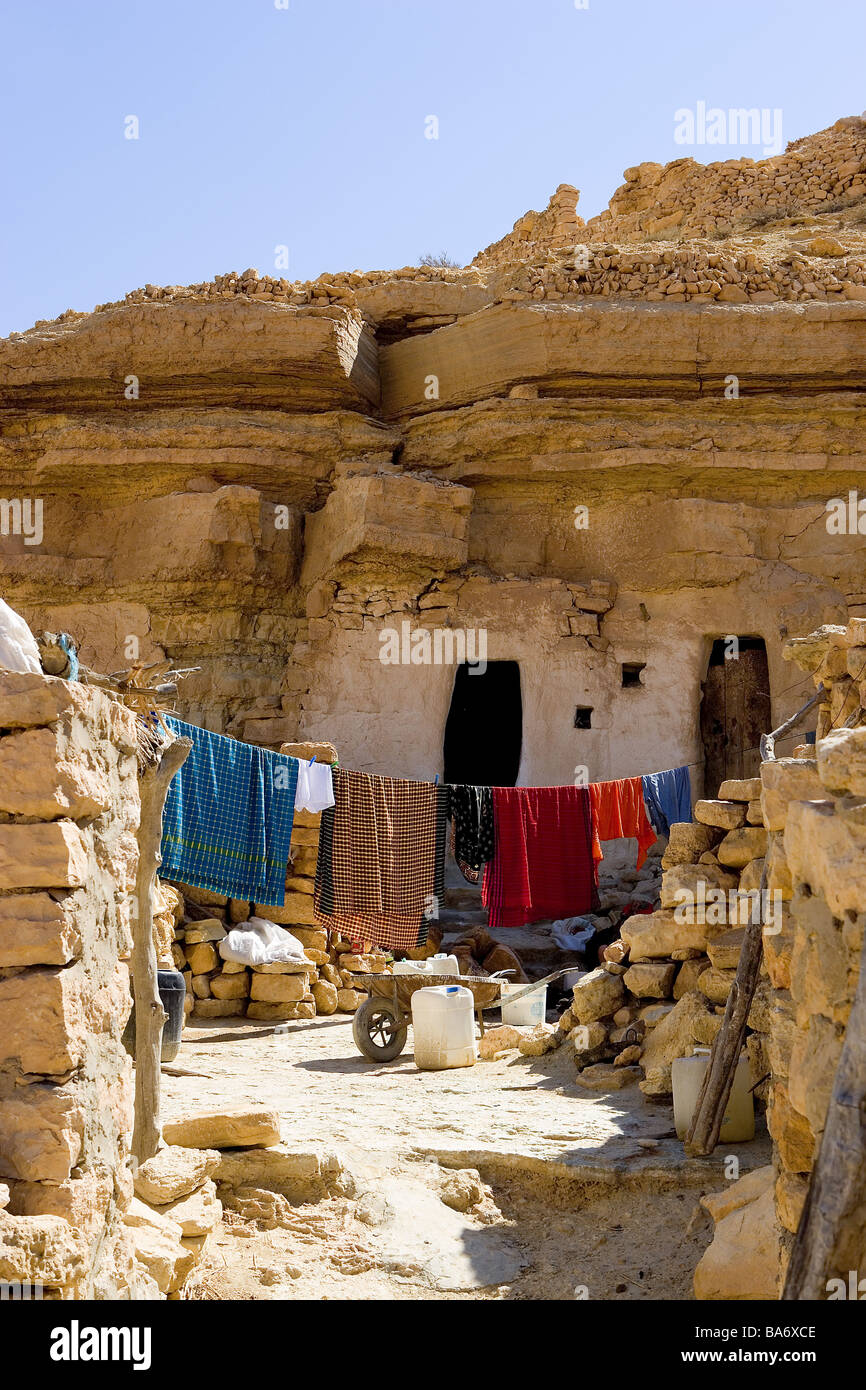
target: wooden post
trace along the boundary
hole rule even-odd
[[[722,1027],[713,1042],[707,1068],[684,1145],[686,1153],[691,1156],[706,1156],[713,1152],[718,1140],[745,1037],[748,1015],[757,984],[763,952],[763,908],[770,846],[773,838],[771,833],[761,878],[757,921],[753,912],[746,928],[735,979],[728,996]]]
[[[178,739],[165,749],[158,763],[148,767],[139,780],[141,812],[138,836],[139,856],[135,889],[137,914],[134,926],[133,975],[135,1006],[135,1091],[132,1153],[140,1164],[156,1153],[161,1137],[159,1102],[162,1029],[166,1018],[158,990],[157,960],[153,934],[153,898],[160,858],[163,810],[170,782],[189,754],[192,744],[190,739]]]
[[[866,942],[861,953],[859,980],[836,1073],[819,1151],[792,1251],[782,1301],[827,1300],[829,1279],[842,1279],[848,1297],[858,1297],[849,1292],[849,1274],[855,1270],[855,1284],[860,1282],[863,1250],[866,1246]]]

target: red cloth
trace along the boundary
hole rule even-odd
[[[630,778],[589,784],[592,813],[592,852],[596,865],[603,857],[600,841],[622,838],[636,838],[638,843],[637,868],[641,866],[646,857],[647,851],[657,838],[649,821],[644,803],[641,777]]]
[[[564,786],[554,787],[492,789],[495,833],[495,855],[485,870],[481,900],[489,911],[490,928],[521,926],[535,921],[580,915],[591,910],[595,899],[591,844],[592,824],[589,793],[587,787]]]

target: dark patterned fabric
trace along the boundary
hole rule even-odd
[[[452,821],[451,848],[461,873],[468,882],[477,884],[482,866],[493,858],[495,847],[495,839],[492,792],[490,787],[467,785],[453,785],[448,788],[450,804],[449,809]]]
[[[448,802],[447,789],[430,783],[410,782],[342,769],[333,769],[335,805],[322,813],[313,910],[317,923],[352,940],[369,940],[386,949],[410,950],[426,942],[429,921],[436,920],[444,895],[444,866]]]

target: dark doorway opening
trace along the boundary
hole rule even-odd
[[[488,663],[483,673],[465,663],[457,667],[451,703],[444,734],[444,782],[494,786],[515,786],[518,778],[522,741],[522,707],[519,666],[516,661],[495,661]]]
[[[765,640],[755,637],[738,637],[735,648],[730,638],[719,638],[714,642],[704,683],[701,710],[701,735],[705,760],[704,795],[709,798],[716,797],[722,780],[757,777],[760,766],[760,736],[771,729],[770,685]]]

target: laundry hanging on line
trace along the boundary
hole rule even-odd
[[[192,750],[169,786],[163,817],[160,876],[229,897],[271,906],[284,904],[286,868],[289,857],[299,760],[190,725],[170,715],[164,720],[174,735],[192,740]]]
[[[644,802],[642,778],[637,777],[588,784],[592,811],[592,850],[596,868],[603,857],[600,841],[625,838],[634,838],[638,841],[637,868],[643,864],[648,850],[657,838],[650,823]]]
[[[690,771],[688,765],[645,775],[641,778],[645,803],[650,820],[657,832],[662,835],[669,836],[671,824],[692,821],[692,803]]]
[[[452,824],[451,841],[452,854],[465,880],[471,883],[477,883],[484,864],[491,860],[494,854],[495,844],[492,791],[490,787],[456,784],[449,784],[449,812]]]
[[[311,762],[303,758],[299,763],[294,809],[315,813],[320,812],[334,805],[333,781],[331,767],[328,763],[316,761]]]
[[[429,921],[434,920],[444,897],[444,873],[448,802],[448,788],[430,783],[405,781],[337,768],[333,771],[334,806],[322,813],[313,906],[316,923],[354,940],[369,940],[386,949],[411,950],[426,943]]]
[[[554,920],[591,911],[596,898],[592,854],[592,823],[590,797],[587,787],[564,786],[540,788],[492,788],[496,853],[485,871],[481,900],[488,909],[490,928],[522,926],[538,920]]]

